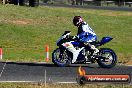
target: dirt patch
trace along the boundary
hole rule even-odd
[[[130,61],[125,64],[127,65],[132,65],[132,61]]]
[[[20,25],[29,25],[42,24],[50,24],[51,20],[49,20],[41,18],[42,19],[7,19],[9,20],[5,19],[7,20],[3,19],[1,20],[0,18],[0,22],[5,23],[9,24],[7,23],[11,24]]]
[[[12,19],[8,20],[4,20],[4,22],[8,23],[12,23],[18,25],[25,25],[30,24],[34,21],[31,19],[25,19],[13,20],[15,19],[11,20]]]
[[[132,65],[132,55],[125,55],[120,53],[120,54],[117,55],[119,59],[118,58],[118,62],[123,64],[126,65]]]
[[[20,25],[26,25],[31,23],[33,21],[31,20],[13,20],[12,23]]]
[[[118,16],[118,14],[111,12],[106,12],[108,13],[103,13],[100,15],[111,16]]]
[[[11,22],[15,24],[19,24],[22,25],[20,24],[25,25],[29,23],[30,22],[18,20],[17,21],[13,21]]]
[[[122,13],[112,12],[104,12],[102,13],[101,14],[101,15],[106,16],[132,16],[132,12],[126,12]]]

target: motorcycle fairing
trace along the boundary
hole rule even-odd
[[[103,37],[100,43],[102,45],[103,45],[108,42],[112,40],[114,38],[108,37]]]
[[[61,45],[63,46],[68,50],[71,52],[72,52],[73,56],[72,63],[76,62],[77,59],[80,52],[81,51],[85,48],[84,47],[77,49],[74,47],[72,43],[74,42],[72,41],[68,42],[66,42]]]

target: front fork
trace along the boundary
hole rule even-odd
[[[63,54],[66,49],[62,46],[58,47],[60,48],[60,53],[59,58],[62,58],[63,60]]]
[[[65,56],[66,54],[68,58],[69,57],[71,57],[67,59],[71,60],[72,57],[71,54],[72,56],[71,52],[70,52],[63,46],[58,47],[60,48],[60,56],[59,57],[63,59],[65,59]],[[65,55],[64,55],[64,54],[65,54]]]

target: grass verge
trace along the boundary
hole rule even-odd
[[[91,87],[98,88],[131,88],[132,86],[131,85],[121,84],[104,84],[106,85],[102,84],[87,84],[83,86],[77,85],[79,84],[47,84],[46,86],[43,84],[28,83],[0,83],[1,88],[93,88]]]
[[[7,60],[17,61],[28,62],[35,62],[44,61],[45,57],[45,52],[44,48],[47,43],[50,47],[50,57],[52,52],[56,47],[57,47],[55,43],[57,40],[65,30],[69,30],[72,31],[72,35],[75,35],[77,31],[75,27],[73,26],[72,22],[72,18],[76,15],[81,15],[89,24],[94,30],[100,39],[105,36],[112,36],[114,39],[109,43],[103,46],[104,47],[108,47],[114,49],[117,54],[119,61],[118,59],[119,62],[132,64],[132,34],[132,12],[115,11],[103,10],[84,9],[74,8],[66,8],[50,7],[44,6],[36,8],[28,7],[22,7],[11,5],[0,5],[0,45],[4,50],[4,59]]]

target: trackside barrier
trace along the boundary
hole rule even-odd
[[[47,44],[45,48],[46,54],[46,62],[50,61],[49,60],[49,46]]]
[[[0,59],[2,59],[3,53],[2,48],[0,48]]]

